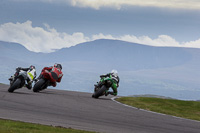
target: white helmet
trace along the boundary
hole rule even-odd
[[[112,70],[111,73],[113,75],[116,77],[118,76],[118,74],[117,70]]]

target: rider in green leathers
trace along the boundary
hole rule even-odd
[[[110,80],[114,82],[111,87],[113,90],[114,91],[106,91],[105,97],[106,96],[109,94],[116,96],[118,92],[117,89],[119,86],[119,79],[120,81],[118,74],[119,73],[115,70],[112,70],[111,73],[106,74],[104,75],[100,75],[100,82],[98,82],[98,86],[101,87],[105,79],[108,80]]]

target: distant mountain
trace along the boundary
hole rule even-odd
[[[102,40],[98,40],[90,42],[83,43],[73,47],[62,49],[57,52],[51,54],[55,56],[58,54],[62,56],[57,58],[57,59],[61,61],[65,60],[66,61],[83,61],[92,62],[100,64],[100,66],[110,66],[115,67],[122,70],[128,70],[151,69],[177,66],[183,64],[184,64],[192,59],[192,55],[184,48],[166,47],[155,47],[144,45],[132,43],[116,40],[110,40],[100,39]]]
[[[8,59],[13,60],[24,62],[33,62],[30,60],[33,60],[37,58],[38,58],[37,53],[33,52],[30,51],[26,49],[23,45],[16,43],[12,43],[0,41],[0,54],[1,52],[0,58],[4,58],[8,61],[10,60]],[[12,63],[11,61],[10,63]]]
[[[7,83],[7,78],[13,73],[15,68],[19,66],[26,67],[32,64],[36,66],[38,76],[43,67],[52,65],[57,62],[62,64],[64,75],[62,83],[56,88],[72,90],[92,92],[93,84],[99,80],[99,75],[103,73],[107,73],[114,69],[118,69],[121,81],[119,87],[123,89],[118,93],[121,95],[135,95],[146,94],[161,95],[169,97],[187,99],[196,97],[199,97],[200,87],[199,89],[200,84],[199,80],[200,76],[199,68],[200,64],[199,60],[200,58],[200,49],[170,47],[156,47],[115,40],[100,39],[93,41],[79,44],[69,48],[64,48],[52,53],[36,53],[28,50],[20,44],[4,42],[0,41],[0,50],[1,70],[6,70],[0,72],[0,82]]]
[[[100,65],[102,67],[107,67],[112,66],[113,68],[117,68],[121,70],[132,70],[149,69],[164,68],[178,66],[186,63],[192,60],[192,55],[190,51],[186,48],[164,47],[155,47],[127,42],[115,40],[110,40],[103,39],[90,42],[82,43],[78,45],[68,48],[64,48],[53,53],[43,54],[45,53],[36,53],[29,51],[21,45],[16,43],[12,43],[0,42],[0,52],[2,53],[0,57],[3,57],[22,61],[29,62],[43,63],[45,62],[49,63],[50,62],[54,63],[55,62],[84,62],[88,62]]]

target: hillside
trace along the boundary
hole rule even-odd
[[[69,48],[64,48],[52,53],[35,53],[28,50],[20,44],[14,43],[0,42],[0,50],[1,54],[0,57],[2,64],[0,67],[6,71],[0,72],[0,82],[7,83],[7,78],[13,73],[15,68],[19,66],[25,67],[31,64],[36,66],[38,75],[43,67],[52,65],[56,62],[62,63],[64,75],[62,83],[58,85],[58,89],[66,89],[80,91],[92,92],[93,84],[99,80],[99,75],[103,73],[107,73],[114,69],[118,69],[121,81],[120,84],[120,89],[124,90],[119,92],[120,95],[150,94],[152,94],[167,96],[175,98],[188,99],[194,99],[198,98],[200,84],[198,81],[200,73],[198,70],[200,64],[198,60],[200,57],[200,50],[198,49],[167,47],[155,47],[121,41],[101,39],[90,42],[82,43]]]
[[[61,61],[82,61],[98,63],[98,65],[104,66],[108,64],[123,70],[129,70],[150,69],[154,69],[158,68],[178,66],[179,65],[184,64],[192,58],[192,55],[183,48],[160,47],[153,47],[139,44],[131,43],[126,42],[117,40],[108,40],[100,39],[102,40],[91,41],[93,42],[88,42],[77,45],[73,47],[62,49],[56,52],[51,54],[53,56],[57,59]]]

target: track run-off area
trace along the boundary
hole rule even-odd
[[[38,93],[35,93],[25,88],[18,89],[14,93],[10,93],[7,91],[9,86],[8,85],[0,84],[0,118],[20,121],[33,123],[37,123],[46,125],[59,126],[68,128],[79,129],[83,130],[110,133],[200,133],[200,122],[191,120],[178,118],[168,115],[163,115],[125,106],[114,101],[111,96],[105,97],[104,96],[97,99],[92,98],[90,93],[77,92],[61,90],[49,89],[44,90]]]

